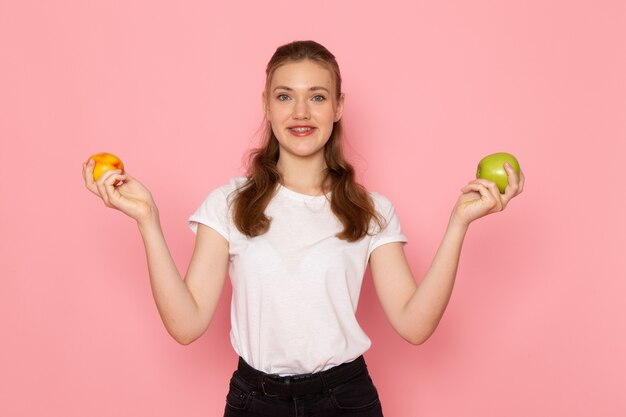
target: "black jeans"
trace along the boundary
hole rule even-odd
[[[224,417],[337,417],[342,416],[365,417],[382,417],[383,413],[377,391],[361,356],[362,366],[352,368],[353,372],[343,373],[343,378],[323,378],[327,375],[332,374],[333,370],[311,375],[317,378],[321,373],[321,381],[319,389],[307,390],[293,394],[286,394],[281,388],[286,384],[298,385],[301,377],[280,382],[281,386],[272,381],[269,389],[263,382],[272,377],[252,369],[241,360],[238,370],[234,372],[231,379],[227,396]],[[345,364],[333,369],[338,369],[347,365]]]

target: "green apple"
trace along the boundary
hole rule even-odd
[[[487,156],[480,160],[477,168],[476,177],[488,180],[496,183],[500,193],[504,193],[508,182],[508,176],[504,168],[504,163],[508,162],[517,174],[519,175],[520,171],[520,167],[516,158],[511,154],[503,152],[499,152]]]

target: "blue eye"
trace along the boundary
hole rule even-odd
[[[317,95],[312,98],[313,102],[314,101],[320,102],[325,100],[327,99],[323,96],[321,95]]]
[[[277,99],[281,101],[285,101],[289,99],[289,96],[285,94],[281,94],[277,96]]]

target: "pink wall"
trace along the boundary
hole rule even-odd
[[[235,359],[228,340],[228,305],[230,290],[227,286],[214,323],[205,335],[189,347],[178,346],[165,332],[151,297],[141,243],[134,224],[117,212],[107,210],[82,186],[81,163],[93,152],[105,150],[120,154],[130,171],[150,187],[160,207],[168,241],[181,270],[185,270],[194,239],[185,222],[209,190],[241,172],[242,158],[261,122],[260,101],[264,66],[277,45],[296,39],[317,39],[337,55],[345,78],[347,135],[364,184],[394,200],[410,243],[406,249],[415,274],[421,276],[433,255],[460,187],[473,178],[477,161],[487,153],[503,150],[517,154],[527,177],[527,189],[506,211],[474,224],[466,241],[455,294],[439,329],[426,344],[415,348],[396,335],[387,323],[367,277],[358,315],[375,344],[366,356],[388,416],[409,417],[626,416],[623,392],[626,372],[625,267],[624,160],[626,153],[626,7],[624,1],[396,1],[377,3],[321,0],[317,2],[269,1],[250,2],[56,1],[23,0],[0,3],[0,387],[0,416],[219,416]]]

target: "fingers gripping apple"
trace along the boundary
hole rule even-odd
[[[516,173],[519,175],[520,171],[520,167],[516,158],[509,153],[499,152],[484,157],[479,163],[477,169],[476,178],[482,178],[494,182],[497,186],[501,194],[503,194],[508,184],[508,176],[504,167],[504,163],[508,162]]]

